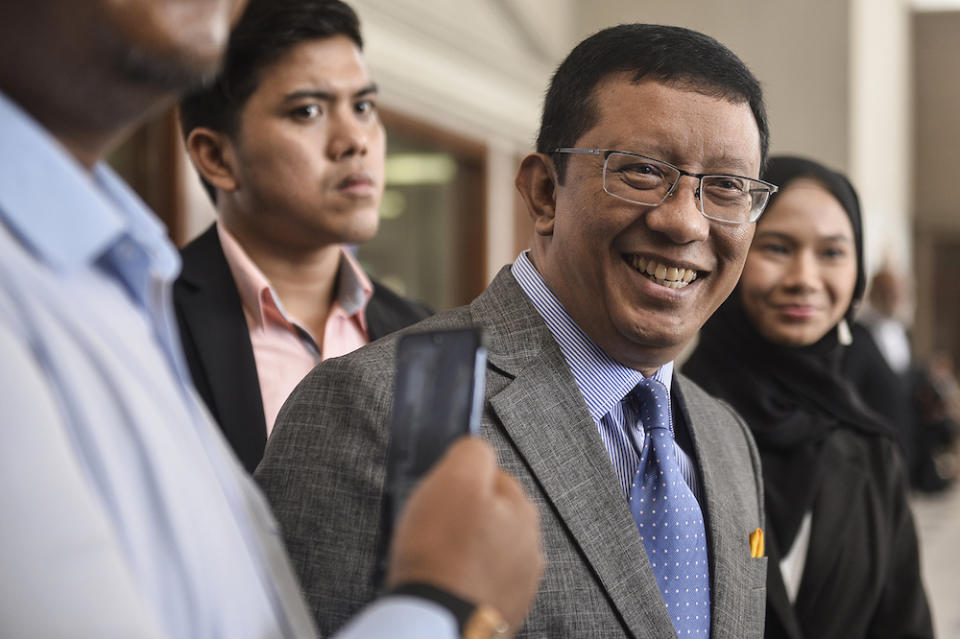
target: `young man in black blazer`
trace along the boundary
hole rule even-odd
[[[223,69],[213,83],[183,99],[180,109],[187,150],[218,210],[218,221],[183,250],[183,272],[175,287],[175,301],[185,354],[198,390],[248,471],[256,468],[280,406],[298,381],[320,360],[340,355],[429,315],[426,308],[403,299],[368,278],[345,246],[371,240],[378,227],[378,208],[384,186],[385,133],[376,110],[377,90],[365,67],[357,15],[344,3],[304,1],[253,2],[233,31]]]

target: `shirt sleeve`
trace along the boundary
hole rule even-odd
[[[56,395],[29,347],[0,311],[0,420],[4,440],[0,448],[0,627],[5,636],[41,639],[57,637],[162,637],[161,628],[139,595],[109,520],[78,459]]]
[[[392,639],[458,639],[459,633],[454,615],[438,604],[420,598],[409,596],[388,596],[380,599],[366,608],[338,633],[332,639],[380,639],[388,637]]]

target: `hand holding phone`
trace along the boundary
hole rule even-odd
[[[387,467],[387,490],[388,524],[392,527],[412,489],[454,441],[465,434],[477,434],[483,404],[486,352],[479,327],[405,334],[398,339],[393,406],[390,421],[390,444]]]
[[[388,588],[410,583],[430,584],[474,604],[486,604],[498,612],[509,624],[509,637],[520,627],[533,601],[544,566],[538,511],[515,478],[498,468],[496,453],[490,445],[476,438],[462,438],[451,447],[417,487],[398,521],[393,541],[386,584]]]

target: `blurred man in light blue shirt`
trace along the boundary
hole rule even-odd
[[[315,634],[269,509],[231,453],[196,396],[182,358],[172,312],[170,286],[180,262],[160,223],[100,160],[143,116],[175,99],[178,90],[214,72],[242,0],[6,0],[0,10],[0,110],[0,419],[5,435],[0,457],[0,635],[22,637],[303,637]],[[392,584],[416,581],[468,604],[498,604],[506,620],[518,623],[532,599],[541,563],[535,510],[479,442],[464,442],[423,486],[432,499],[422,499],[394,541]],[[343,632],[347,637],[454,637],[463,611],[419,595],[382,598]],[[470,519],[482,522],[466,556],[456,543],[424,553],[416,534],[420,530],[461,530]],[[498,573],[503,561],[522,566]]]

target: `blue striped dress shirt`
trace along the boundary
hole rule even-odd
[[[576,324],[550,289],[526,255],[523,251],[512,264],[511,273],[546,323],[568,364],[581,392],[617,475],[624,495],[629,496],[631,483],[639,465],[640,458],[638,451],[643,446],[644,432],[641,424],[625,424],[620,401],[645,377],[641,372],[622,365],[607,354]],[[685,480],[702,505],[699,483],[694,466],[688,455],[675,443],[678,461]],[[670,391],[674,362],[668,362],[659,368],[653,376]],[[627,429],[633,429],[635,446]],[[610,412],[612,419],[603,419]]]

